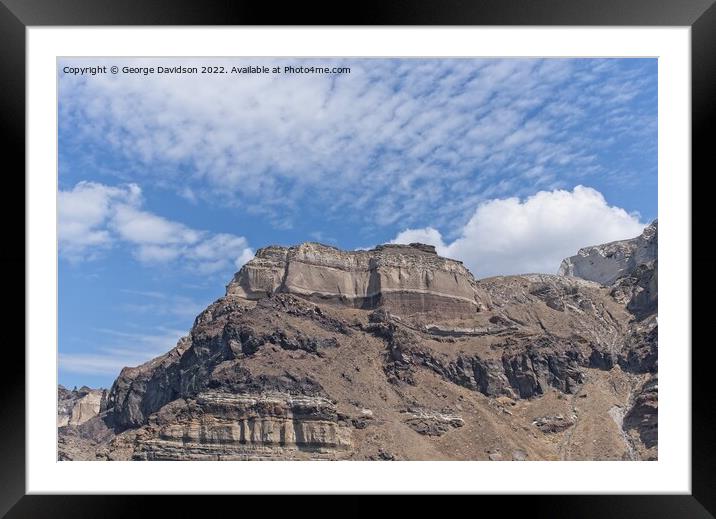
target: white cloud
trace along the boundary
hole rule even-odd
[[[407,229],[399,233],[391,243],[403,244],[416,243],[422,243],[436,246],[437,253],[443,256],[447,254],[447,248],[439,231],[431,227],[420,229]]]
[[[223,233],[213,234],[209,232],[195,229],[152,213],[142,208],[143,202],[141,190],[136,184],[117,186],[107,186],[99,183],[82,181],[69,190],[60,191],[58,196],[59,218],[58,226],[60,254],[71,261],[95,258],[99,252],[118,243],[127,245],[140,262],[148,264],[160,264],[178,260],[187,268],[202,274],[210,274],[232,270],[242,265],[253,253],[244,237]]]
[[[254,253],[251,249],[247,248],[243,250],[241,255],[236,259],[235,264],[236,268],[239,269],[247,262],[254,258]]]
[[[167,75],[60,76],[60,127],[69,138],[83,144],[94,143],[125,158],[131,170],[121,173],[174,189],[184,198],[234,205],[268,216],[277,228],[287,228],[298,211],[314,210],[328,218],[367,220],[371,225],[423,225],[426,214],[434,224],[444,226],[464,214],[463,204],[474,206],[474,198],[512,195],[514,186],[524,186],[523,195],[536,187],[553,189],[555,176],[606,175],[616,162],[601,165],[594,150],[604,148],[616,134],[621,144],[655,139],[655,101],[634,105],[635,96],[652,94],[652,76],[640,77],[638,69],[622,69],[611,60],[465,59],[415,60],[363,59],[248,59],[214,60],[217,64],[238,64],[351,66],[350,75],[252,75],[238,78],[234,75]],[[116,60],[116,64],[206,66],[207,59]],[[91,65],[92,59],[72,60],[67,64]],[[624,109],[632,118],[613,117]],[[646,129],[650,134],[635,140],[635,136]],[[626,154],[622,144],[618,156]]]
[[[189,244],[196,243],[200,237],[200,233],[181,224],[139,209],[133,205],[119,204],[114,208],[115,212],[112,222],[112,226],[122,239],[139,244]]]
[[[408,243],[417,241],[435,245],[439,254],[463,261],[477,277],[527,273],[556,273],[562,259],[576,253],[579,248],[634,237],[640,234],[646,224],[640,221],[638,215],[630,214],[623,209],[608,205],[602,194],[594,189],[579,185],[571,191],[563,190],[541,191],[523,200],[518,198],[494,199],[480,204],[456,240],[446,244],[440,232],[431,227],[420,229],[407,229],[396,236],[393,243]]]
[[[133,183],[120,188],[107,186],[91,182],[80,182],[71,191],[59,191],[58,196],[58,238],[60,247],[66,256],[73,259],[78,259],[90,250],[99,247],[105,247],[111,245],[111,234],[106,227],[114,205],[119,204],[134,204],[140,196],[140,189]]]

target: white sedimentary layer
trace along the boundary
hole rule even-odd
[[[345,251],[315,243],[306,243],[293,247],[267,247],[258,251],[255,258],[242,268],[227,287],[227,294],[253,300],[262,298],[276,291],[339,301],[350,306],[365,307],[384,305],[392,298],[400,301],[403,310],[421,312],[429,299],[438,298],[453,302],[464,310],[473,311],[477,306],[474,287],[475,281],[472,275],[461,262],[438,256],[433,247],[420,244],[402,245],[384,245],[368,251]]]
[[[575,277],[597,282],[604,285],[609,285],[626,274],[634,270],[636,266],[657,260],[657,241],[658,225],[656,220],[647,227],[641,235],[635,238],[580,249],[576,255],[563,260],[559,269],[559,274],[564,276]]]

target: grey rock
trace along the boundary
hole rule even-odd
[[[573,426],[575,422],[572,418],[561,416],[563,415],[551,415],[547,416],[542,416],[534,419],[533,424],[541,431],[545,433],[559,433]]]
[[[526,460],[528,456],[526,452],[523,450],[519,449],[512,451],[512,460],[515,461],[522,461]]]
[[[579,250],[577,254],[563,260],[558,271],[560,275],[575,277],[597,282],[603,285],[611,285],[620,278],[630,274],[640,265],[657,261],[658,221],[654,220],[650,225],[646,227],[641,235],[636,238],[587,247]]]
[[[648,448],[652,448],[657,444],[658,438],[658,376],[653,376],[640,387],[633,399],[631,406],[624,416],[623,427],[626,430],[634,430],[638,435],[642,443]]]
[[[304,243],[293,247],[273,246],[259,249],[255,257],[242,268],[227,287],[227,295],[249,300],[259,300],[275,293],[290,293],[321,302],[327,302],[365,309],[384,307],[400,315],[441,312],[451,315],[473,315],[478,308],[473,287],[474,278],[461,262],[438,256],[432,246],[421,244],[399,245],[382,245],[367,251],[346,251],[316,243]]]
[[[72,426],[76,426],[88,421],[99,414],[105,403],[107,395],[107,390],[100,388],[94,389],[84,386],[79,389],[68,390],[61,385],[58,385],[58,406],[57,427]]]
[[[428,436],[441,436],[448,432],[452,429],[464,426],[464,420],[460,416],[453,413],[440,412],[421,409],[412,409],[406,412],[407,419],[404,421],[407,425],[420,434]]]

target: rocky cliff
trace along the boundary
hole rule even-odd
[[[100,413],[101,406],[106,398],[106,390],[102,389],[94,389],[84,386],[79,389],[68,390],[61,385],[58,388],[58,408],[57,425],[58,427],[79,425],[87,421]]]
[[[641,235],[635,238],[582,248],[575,255],[563,260],[558,270],[560,275],[576,277],[597,282],[604,285],[611,285],[621,278],[632,274],[639,266],[651,264],[657,260],[658,224],[655,219],[650,225],[646,227]]]
[[[107,441],[113,436],[113,432],[108,429],[100,416],[106,407],[107,390],[101,388],[95,389],[84,386],[78,389],[69,390],[59,384],[57,399],[58,407],[57,416],[58,438],[58,460],[79,460],[96,459],[96,447],[101,438]],[[98,433],[97,424],[103,433]]]
[[[269,247],[258,250],[255,257],[239,271],[227,288],[227,296],[235,296],[249,300],[256,300],[277,293],[293,294],[318,302],[329,302],[362,309],[385,307],[403,315],[426,313],[447,316],[469,316],[478,309],[474,288],[475,280],[461,262],[438,256],[433,246],[421,244],[399,245],[382,245],[368,251],[345,251],[316,243],[306,243],[293,247]]]
[[[637,238],[580,249],[576,255],[562,261],[559,272],[563,275],[592,280],[610,287],[610,295],[617,301],[624,305],[633,316],[625,340],[628,352],[624,368],[640,370],[648,366],[647,372],[652,373],[640,386],[631,388],[628,404],[612,408],[612,416],[616,417],[624,433],[625,442],[630,446],[631,456],[643,459],[654,459],[657,455],[658,404],[657,351],[658,326],[657,321],[658,299],[658,223],[655,219]]]
[[[263,249],[235,275],[223,296],[198,315],[189,334],[166,354],[137,367],[123,369],[109,393],[101,414],[74,428],[71,440],[60,445],[61,459],[378,459],[652,459],[656,457],[656,385],[650,383],[657,371],[656,258],[645,260],[648,248],[621,243],[600,248],[620,250],[619,267],[598,269],[599,280],[579,278],[586,270],[570,259],[565,275],[524,275],[476,280],[460,262],[438,256],[432,247],[420,244],[380,246],[368,251],[343,251],[315,243]],[[605,284],[616,269],[621,274]],[[656,232],[650,242],[656,251]]]

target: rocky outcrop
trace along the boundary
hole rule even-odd
[[[99,417],[106,408],[107,390],[101,388],[95,389],[84,386],[78,389],[69,390],[59,384],[58,389],[58,409],[57,416],[58,438],[58,460],[92,460],[97,459],[96,451],[102,444],[111,440],[114,436],[114,432]]]
[[[165,354],[137,367],[125,368],[121,371],[110,390],[107,400],[107,406],[112,412],[113,425],[121,430],[130,427],[137,427],[143,425],[150,414],[181,395],[181,367],[179,362],[182,357],[189,349],[192,343],[190,337],[183,337],[172,350]]]
[[[595,351],[592,355],[592,365],[600,369],[609,369],[618,363],[624,370],[636,372],[657,372],[658,326],[657,316],[658,306],[658,231],[657,222],[655,219],[637,238],[581,249],[577,255],[564,260],[559,271],[567,276],[593,280],[609,287],[611,297],[627,309],[631,318],[621,340],[625,346],[619,354]]]
[[[339,423],[335,405],[326,398],[280,393],[234,393],[207,391],[186,400],[181,399],[165,407],[151,419],[147,431],[154,433],[138,443],[132,459],[145,460],[169,460],[174,459],[193,460],[336,459],[349,452],[351,445],[349,426]]]
[[[624,302],[631,313],[633,313],[638,320],[642,320],[656,314],[658,305],[658,263],[656,260],[643,264],[639,265],[615,282],[612,291],[612,296],[616,299]]]
[[[181,339],[173,350],[164,355],[135,368],[124,368],[110,390],[107,406],[112,410],[113,425],[121,430],[144,425],[151,414],[176,399],[189,397],[208,389],[223,389],[235,393],[285,392],[291,394],[322,395],[321,387],[312,378],[296,377],[287,371],[275,374],[261,373],[255,376],[240,360],[255,356],[262,348],[277,348],[289,351],[300,351],[321,356],[326,349],[338,348],[340,335],[349,333],[344,323],[338,324],[334,319],[326,318],[314,304],[309,310],[292,296],[281,295],[263,301],[255,308],[237,306],[231,300],[223,299],[212,305],[198,317],[190,335]],[[260,324],[268,314],[274,313],[278,308],[289,316],[293,312],[298,319],[305,317],[321,326],[325,332],[309,336],[298,328],[277,327],[263,328]]]
[[[227,288],[227,295],[253,300],[260,299],[274,293],[288,293],[302,296],[318,302],[331,302],[362,309],[387,308],[400,315],[437,314],[452,316],[470,316],[478,310],[478,303],[475,299],[474,278],[461,262],[438,256],[433,246],[420,244],[402,245],[381,245],[371,250],[345,251],[316,243],[305,243],[294,247],[269,247],[258,250],[255,257],[238,272]]]
[[[638,390],[632,400],[631,405],[624,417],[623,424],[624,430],[632,434],[642,453],[642,458],[649,457],[655,460],[655,449],[658,439],[658,376],[653,376],[644,383]],[[645,457],[642,452],[648,453]]]
[[[544,433],[559,433],[575,425],[575,420],[571,417],[564,417],[563,415],[559,414],[560,415],[536,417],[533,423],[538,429]]]
[[[655,219],[643,232],[639,237],[580,249],[576,255],[563,260],[558,271],[560,275],[575,277],[597,282],[604,285],[611,285],[619,279],[632,273],[641,265],[657,261],[658,223]]]
[[[645,446],[656,427],[656,413],[646,413],[656,401],[656,386],[637,391],[645,379],[657,372],[656,260],[640,261],[649,255],[635,247],[633,267],[621,266],[619,276],[611,285],[569,276],[532,274],[475,280],[461,263],[437,256],[432,247],[418,244],[379,246],[372,250],[347,252],[310,242],[294,247],[267,247],[236,274],[223,296],[198,315],[190,332],[169,352],[142,365],[123,369],[109,392],[99,415],[61,434],[60,459],[212,460],[286,459],[497,459],[497,453],[520,452],[506,459],[573,459],[600,451],[566,444],[585,419],[578,417],[576,400],[586,397],[584,386],[598,392],[584,401],[605,415],[617,404],[624,414],[624,429],[590,427],[600,444],[624,448],[623,434],[644,435]],[[638,395],[627,413],[626,394]],[[624,453],[614,451],[607,459],[619,459]]]
[[[543,335],[528,338],[516,339],[509,337],[486,352],[470,354],[461,353],[452,359],[420,346],[424,339],[408,330],[384,312],[376,312],[370,315],[371,324],[365,330],[385,339],[389,354],[385,367],[389,382],[396,384],[405,383],[414,384],[414,372],[421,367],[427,368],[454,383],[493,397],[504,395],[515,398],[528,398],[543,394],[551,387],[567,393],[573,393],[583,379],[582,368],[589,364],[584,345],[574,344],[559,338]],[[498,350],[501,354],[495,355]]]
[[[94,389],[84,386],[79,389],[68,390],[61,385],[58,388],[58,403],[57,426],[59,427],[79,425],[98,415],[103,404],[106,398],[106,390],[102,389]]]
[[[108,444],[116,438],[117,432],[105,422],[102,411],[101,413],[78,425],[63,426],[58,428],[58,461],[81,460],[91,461],[101,459],[106,459],[102,453]]]
[[[405,422],[414,430],[420,434],[430,436],[442,436],[454,428],[464,427],[464,421],[461,417],[450,410],[435,411],[420,409],[409,409],[405,412],[406,418]]]
[[[629,372],[654,374],[638,388],[632,388],[633,396],[627,410],[620,406],[612,408],[612,414],[621,429],[629,449],[629,459],[656,459],[658,419],[658,387],[656,374],[658,367],[658,228],[656,220],[637,238],[581,249],[577,255],[564,260],[560,268],[562,274],[596,281],[610,287],[610,295],[627,309],[633,318],[624,334],[621,353],[594,351],[591,357],[592,366],[601,369],[611,369],[618,364],[621,369]]]

